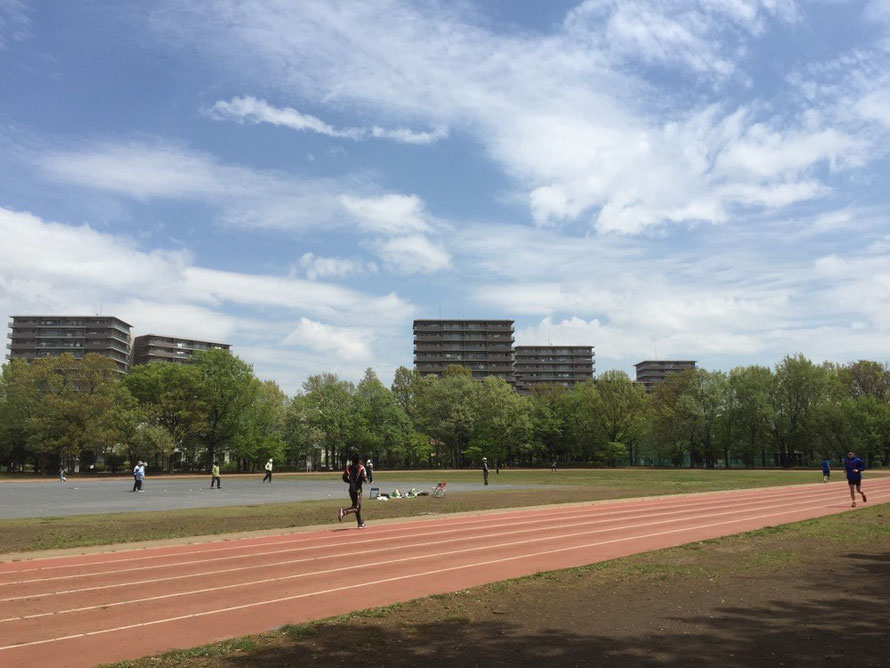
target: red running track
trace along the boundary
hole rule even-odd
[[[850,510],[847,484],[835,483],[772,488],[487,513],[383,524],[358,531],[349,526],[303,533],[0,564],[0,666],[92,666],[269,630],[277,627],[550,570],[588,564],[627,555]],[[890,502],[890,478],[868,480],[865,486],[871,504]]]

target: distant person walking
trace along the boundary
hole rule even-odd
[[[823,483],[827,483],[830,482],[830,474],[831,470],[830,461],[828,458],[824,458],[821,463],[822,469],[823,479]]]
[[[487,459],[486,457],[482,457],[482,467],[484,486],[489,484],[488,480],[490,471]]]
[[[133,492],[143,492],[143,483],[145,476],[145,462],[139,461],[133,470],[134,484]]]
[[[211,475],[212,475],[210,488],[213,489],[215,484],[217,489],[221,488],[220,470],[218,462],[214,461],[212,467],[211,471]]]
[[[500,468],[498,460],[497,462],[496,460],[495,465],[496,475],[499,475]]]
[[[557,470],[557,464],[556,460],[553,460],[551,466],[551,472],[556,472]]]
[[[338,513],[338,520],[342,522],[343,518],[349,514],[356,514],[357,526],[360,529],[366,528],[366,524],[362,521],[360,512],[361,510],[362,486],[364,482],[368,481],[367,471],[361,463],[360,457],[357,453],[352,456],[351,463],[347,464],[342,477],[343,481],[349,485],[349,495],[353,505],[349,508],[341,508]]]
[[[67,481],[66,475],[66,469],[64,465],[63,464],[60,468],[59,477],[61,482],[63,483]]]
[[[271,483],[272,479],[273,461],[271,457],[265,465],[265,473],[264,477],[262,481],[264,483],[267,481]]]
[[[370,457],[365,462],[365,467],[367,475],[367,479],[368,483],[373,483],[373,473],[374,467],[373,462]]]
[[[847,457],[844,463],[846,473],[847,481],[849,485],[852,507],[857,507],[855,493],[858,492],[862,499],[863,503],[867,503],[867,496],[861,491],[862,472],[865,467],[864,462],[851,451],[847,453]]]

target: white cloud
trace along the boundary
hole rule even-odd
[[[154,14],[154,26],[175,41],[201,50],[209,59],[247,78],[256,77],[285,96],[386,118],[411,118],[435,127],[450,126],[474,138],[525,194],[531,216],[541,226],[588,219],[599,231],[637,234],[668,223],[729,222],[735,207],[756,208],[767,212],[824,196],[835,173],[859,167],[871,158],[875,140],[866,130],[820,113],[820,100],[780,113],[768,103],[725,93],[745,86],[745,55],[773,30],[787,29],[801,19],[802,10],[791,0],[673,0],[663,3],[599,0],[582,3],[568,14],[563,25],[548,33],[501,34],[478,26],[455,6],[419,6],[392,0],[384,12],[374,3],[344,6],[321,3],[270,3],[260,17],[244,7],[179,6]],[[341,132],[318,120],[302,115],[292,117],[293,124]],[[640,72],[640,64],[654,64],[671,71],[663,80]],[[681,101],[673,77],[689,82],[696,94]],[[275,120],[289,110],[271,108],[265,113]],[[709,78],[712,87],[699,87],[701,75]]]
[[[236,353],[252,363],[247,351],[265,350],[268,360],[307,351],[334,351],[341,359],[369,364],[373,345],[380,345],[382,364],[392,367],[405,362],[402,350],[410,350],[410,342],[403,342],[405,325],[414,315],[414,305],[394,293],[377,294],[291,277],[231,272],[196,265],[191,255],[178,251],[142,251],[133,240],[100,232],[86,225],[77,227],[46,221],[32,214],[0,208],[0,237],[11,242],[0,245],[0,309],[7,313],[103,313],[117,315],[133,325],[135,334],[152,333],[217,340],[234,344]],[[311,366],[303,367],[304,376],[328,368],[315,357]],[[287,391],[296,391],[297,385],[286,385]],[[274,372],[274,363],[262,368]]]
[[[345,328],[332,326],[302,317],[297,325],[284,340],[285,345],[296,345],[323,352],[331,351],[343,359],[348,360],[371,360],[371,351],[368,343],[369,333],[359,328]]]
[[[256,170],[220,162],[211,155],[177,146],[157,142],[151,143],[104,144],[83,150],[50,152],[37,157],[37,164],[55,179],[94,189],[109,191],[140,200],[159,198],[200,201],[217,208],[216,221],[221,224],[249,228],[303,232],[310,230],[354,226],[374,239],[370,246],[377,249],[385,261],[399,271],[429,273],[449,266],[449,255],[442,245],[426,237],[445,225],[431,217],[419,196],[392,193],[364,196],[342,191],[333,180],[302,180],[280,172]],[[323,263],[322,271],[337,271],[326,275],[345,275],[346,264]],[[366,270],[374,263],[364,262]]]
[[[517,343],[595,345],[601,370],[619,367],[631,372],[633,363],[652,356],[698,359],[711,368],[728,368],[745,363],[774,363],[788,353],[800,351],[817,359],[844,361],[855,355],[884,360],[890,353],[885,331],[890,322],[890,244],[880,238],[868,243],[887,226],[870,220],[886,221],[886,214],[857,211],[837,213],[836,221],[851,215],[866,233],[860,242],[843,227],[826,228],[806,246],[798,240],[803,233],[812,236],[813,218],[777,222],[775,227],[700,232],[686,249],[665,238],[629,240],[623,237],[566,238],[559,230],[478,226],[463,233],[462,246],[466,251],[455,268],[473,288],[469,294],[476,314],[497,313],[517,318]],[[832,249],[815,261],[810,254],[817,246]],[[834,338],[827,342],[821,338],[829,331]]]
[[[404,143],[424,145],[433,143],[447,136],[447,129],[441,128],[431,131],[417,131],[405,128],[385,129],[380,127],[360,128],[353,127],[337,129],[314,116],[304,114],[291,107],[279,108],[251,96],[243,96],[226,101],[220,100],[215,103],[208,113],[212,118],[219,120],[233,120],[255,123],[268,123],[300,131],[309,131],[332,137],[359,141],[371,138],[388,139]]]
[[[352,259],[342,258],[319,257],[311,253],[305,253],[300,260],[300,266],[310,280],[327,277],[334,277],[343,278],[358,273],[376,273],[377,268],[375,264]]]
[[[24,40],[30,36],[31,22],[29,15],[29,8],[20,0],[0,0],[0,51],[8,48],[11,42]]]
[[[442,247],[419,235],[411,235],[409,236],[395,237],[383,243],[379,250],[379,254],[383,261],[391,265],[399,271],[407,273],[432,273],[448,268],[451,262],[450,256]]]
[[[400,234],[414,232],[426,232],[431,229],[427,221],[428,215],[420,198],[415,195],[406,195],[388,194],[377,197],[358,197],[347,195],[341,196],[340,201],[347,211],[357,219],[359,226],[366,230],[386,234]]]
[[[0,267],[5,278],[15,277],[27,280],[49,281],[56,289],[76,290],[83,286],[111,290],[145,290],[149,285],[160,291],[172,291],[182,280],[192,260],[190,254],[180,251],[140,251],[132,240],[106,235],[86,226],[75,227],[44,221],[28,212],[16,212],[0,207],[0,231],[7,242],[0,245]]]

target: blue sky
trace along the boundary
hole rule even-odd
[[[182,2],[0,1],[0,309],[5,313],[106,313],[129,320],[136,334],[157,333],[226,341],[263,376],[294,393],[309,374],[328,370],[355,381],[369,365],[388,384],[396,367],[411,364],[413,318],[514,318],[517,343],[595,345],[598,370],[623,369],[647,358],[696,359],[709,370],[775,362],[798,351],[817,361],[890,360],[890,1],[695,0],[554,2],[292,2],[288,0]]]

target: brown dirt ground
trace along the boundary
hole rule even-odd
[[[639,555],[582,568],[557,571],[282,629],[265,634],[121,664],[140,668],[177,666],[222,668],[380,665],[388,668],[429,664],[437,666],[634,666],[719,665],[723,667],[831,665],[836,666],[890,666],[890,647],[886,635],[890,612],[890,504],[848,513]]]

